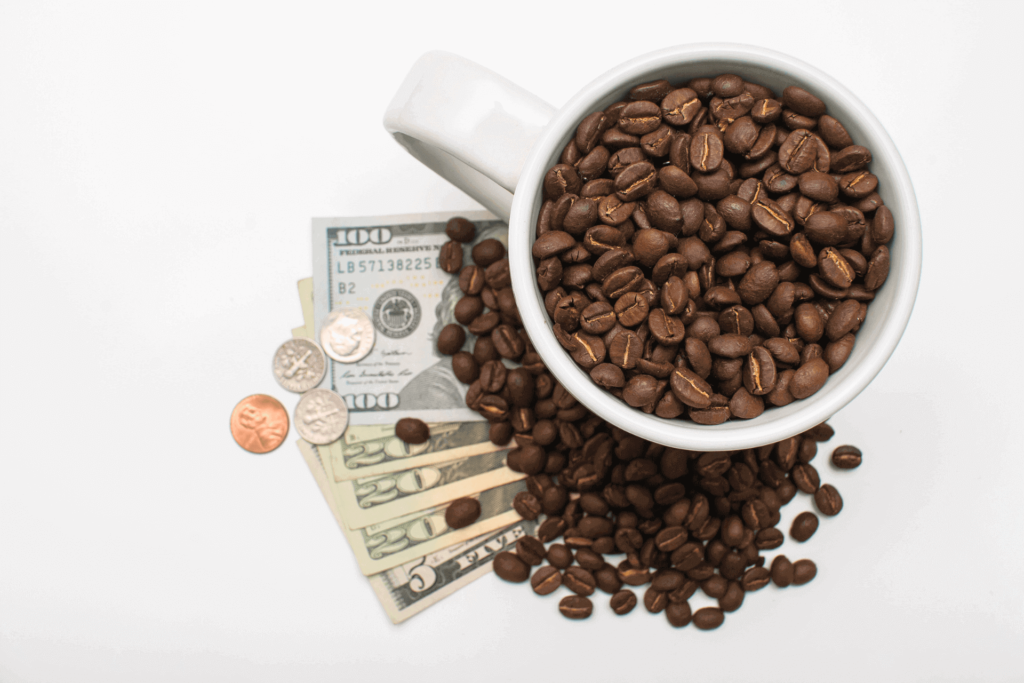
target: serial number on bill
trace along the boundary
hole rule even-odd
[[[436,269],[440,269],[439,257],[420,257],[418,258],[394,259],[376,259],[352,261],[336,261],[336,272],[340,274],[371,273],[406,271],[420,271]]]

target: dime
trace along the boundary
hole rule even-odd
[[[354,363],[366,357],[374,345],[375,331],[371,321],[365,312],[356,308],[339,308],[329,312],[322,325],[320,335],[320,342],[327,355],[338,362],[347,363]]]
[[[294,420],[296,428],[301,437],[312,444],[325,445],[338,440],[346,429],[348,421],[348,409],[343,399],[335,392],[325,389],[314,389],[302,395],[295,409]]]
[[[242,448],[252,453],[261,454],[275,450],[284,440],[289,430],[289,420],[286,410],[278,400],[266,395],[257,394],[245,398],[236,405],[231,416],[230,427],[233,438]]]
[[[323,378],[326,371],[326,359],[322,350],[314,341],[304,338],[294,338],[283,343],[276,351],[273,362],[274,377],[282,387],[291,392],[303,393],[317,386]]]

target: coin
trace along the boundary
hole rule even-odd
[[[289,419],[286,411],[282,404],[274,398],[266,395],[256,394],[245,398],[236,405],[231,416],[230,427],[233,438],[242,448],[252,453],[261,454],[275,450],[283,441],[289,432]]]
[[[343,399],[336,393],[327,389],[313,389],[302,395],[294,412],[295,426],[300,436],[308,442],[319,445],[326,445],[339,439],[346,429],[348,421],[348,409]]]
[[[365,358],[373,347],[375,339],[375,331],[369,316],[359,308],[339,308],[329,312],[322,325],[320,335],[320,342],[327,355],[338,362],[353,363]]]
[[[303,393],[317,386],[323,378],[326,370],[326,359],[322,350],[314,341],[304,338],[294,338],[283,343],[276,351],[273,362],[274,377],[284,389],[297,393]]]

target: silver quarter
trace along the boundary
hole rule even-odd
[[[294,338],[283,343],[276,351],[273,361],[273,370],[275,379],[286,390],[297,393],[304,393],[320,384],[325,374],[327,364],[324,352],[314,341],[306,338]]]
[[[348,409],[343,399],[336,393],[327,389],[313,389],[302,395],[294,411],[293,423],[300,436],[308,442],[319,445],[326,445],[338,440],[347,428],[348,420]]]
[[[365,358],[370,352],[375,342],[375,330],[369,316],[359,308],[339,308],[329,312],[322,325],[320,335],[320,342],[326,354],[336,361],[343,363],[354,363]]]

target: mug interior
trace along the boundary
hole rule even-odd
[[[881,124],[855,96],[825,74],[793,58],[757,47],[737,45],[691,45],[665,50],[632,60],[592,82],[557,112],[526,163],[515,193],[510,224],[509,249],[515,295],[528,334],[550,371],[567,390],[594,413],[629,432],[661,444],[696,450],[730,450],[767,444],[795,435],[825,420],[853,399],[874,377],[894,350],[909,318],[918,285],[920,266],[920,225],[914,191],[898,152]],[[536,223],[543,200],[541,188],[545,171],[558,162],[562,151],[585,116],[626,98],[630,87],[662,78],[679,87],[694,77],[715,75],[733,72],[748,81],[768,86],[778,94],[788,85],[798,85],[824,100],[828,113],[844,124],[854,142],[872,151],[871,172],[878,177],[878,193],[893,214],[896,230],[890,245],[891,261],[889,277],[869,305],[867,318],[856,335],[855,346],[848,360],[815,395],[782,407],[768,407],[761,416],[750,420],[732,419],[720,425],[707,426],[680,419],[661,418],[632,407],[594,384],[587,373],[573,361],[554,337],[535,276],[531,251]]]

